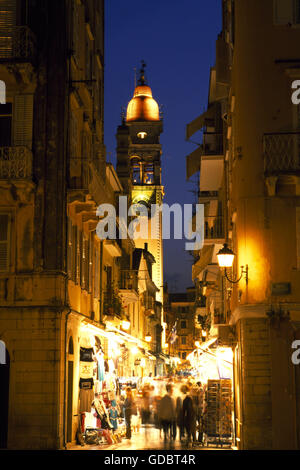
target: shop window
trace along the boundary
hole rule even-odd
[[[182,354],[182,359],[185,360],[186,358],[186,354],[188,353],[184,352]]]

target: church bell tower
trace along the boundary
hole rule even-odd
[[[148,222],[148,239],[135,239],[136,248],[144,248],[146,242],[149,252],[155,257],[152,273],[153,280],[159,290],[157,294],[157,301],[163,303],[163,254],[162,231],[162,218],[161,213],[155,225],[155,237],[151,237],[151,204],[161,205],[163,198],[163,187],[161,183],[161,149],[160,138],[163,128],[158,105],[153,98],[151,88],[147,85],[145,75],[145,63],[142,62],[139,79],[132,98],[128,104],[126,116],[123,116],[122,123],[118,128],[117,135],[117,173],[125,192],[128,196],[129,204],[141,203],[145,205],[149,211]]]

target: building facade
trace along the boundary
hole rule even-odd
[[[159,107],[152,95],[152,89],[146,84],[145,69],[146,64],[142,63],[139,79],[132,98],[128,104],[126,113],[117,131],[117,173],[124,188],[124,192],[127,196],[128,206],[136,204],[141,206],[135,211],[142,221],[135,229],[133,238],[137,248],[141,249],[145,247],[151,254],[153,258],[152,273],[152,278],[157,290],[156,301],[160,306],[160,318],[155,319],[156,337],[158,337],[158,331],[161,330],[161,344],[158,352],[162,352],[165,342],[165,325],[163,313],[163,251],[162,228],[162,214],[160,210],[153,216],[151,211],[153,206],[160,207],[163,201],[164,190],[161,179],[161,152],[160,135],[163,130]],[[163,363],[160,361],[159,367],[162,373]]]
[[[300,306],[299,247],[299,106],[292,103],[293,81],[299,78],[299,2],[288,0],[246,1],[222,1],[223,27],[216,44],[216,66],[211,69],[208,105],[207,111],[187,126],[187,138],[203,127],[203,145],[189,156],[187,162],[188,177],[200,168],[199,202],[205,203],[206,218],[204,247],[196,256],[192,274],[199,286],[201,294],[206,296],[206,308],[198,313],[211,316],[216,326],[213,334],[220,336],[227,330],[227,342],[233,346],[233,357],[235,402],[234,411],[235,442],[239,449],[298,449],[300,444],[299,383],[299,367],[292,362],[293,342],[299,335]],[[233,267],[225,272],[219,269],[216,256],[225,241],[235,253]]]
[[[0,409],[0,448],[51,449],[65,448],[74,441],[86,410],[83,406],[83,384],[92,383],[101,389],[104,383],[100,376],[104,372],[107,391],[115,393],[118,379],[156,374],[156,356],[148,351],[156,352],[160,344],[160,335],[153,325],[160,323],[161,307],[155,300],[156,288],[152,280],[150,254],[144,245],[138,253],[132,238],[110,240],[99,238],[96,230],[99,219],[96,209],[103,203],[117,206],[118,196],[124,193],[122,183],[112,165],[106,162],[103,137],[104,29],[104,2],[100,0],[54,0],[41,2],[16,0],[2,0],[0,6],[0,78],[6,85],[6,103],[0,105],[0,333],[1,347],[5,344],[5,361],[0,361],[1,400]],[[100,365],[87,377],[82,358],[85,349],[94,350],[105,366],[100,375]],[[149,331],[152,335],[149,343],[144,339]],[[117,217],[117,231],[121,228]]]

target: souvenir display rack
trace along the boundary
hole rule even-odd
[[[232,440],[232,389],[231,380],[223,379],[218,380],[208,380],[207,387],[205,423],[205,432],[207,445],[211,444],[218,445],[230,444]]]

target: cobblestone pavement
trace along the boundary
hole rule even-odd
[[[152,427],[146,428],[142,427],[138,433],[133,433],[131,440],[123,438],[121,443],[109,445],[103,444],[98,446],[92,445],[85,445],[84,447],[78,446],[73,446],[68,450],[164,450],[184,450],[195,451],[197,452],[203,450],[232,450],[230,446],[226,445],[222,446],[205,445],[204,447],[202,444],[188,448],[185,442],[181,443],[178,437],[174,442],[164,442],[163,433],[160,436],[160,431]]]

